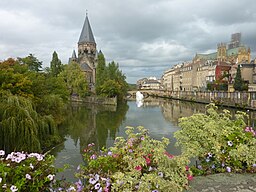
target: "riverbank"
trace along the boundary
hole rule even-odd
[[[198,176],[193,179],[190,183],[190,189],[185,192],[237,192],[256,192],[256,174],[245,173],[245,174],[224,173],[219,173],[221,174],[217,174],[205,176]]]

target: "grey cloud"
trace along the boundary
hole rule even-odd
[[[120,68],[126,75],[129,82],[136,82],[136,79],[146,76],[155,76],[160,77],[165,69],[175,64],[192,59],[196,53],[204,53],[216,50],[217,43],[230,41],[231,33],[242,32],[242,42],[251,48],[252,58],[256,55],[255,39],[256,23],[256,5],[254,0],[206,0],[202,1],[194,0],[131,0],[127,1],[113,0],[99,0],[95,1],[89,0],[46,0],[42,1],[36,0],[11,0],[13,1],[0,1],[0,44],[1,60],[11,57],[21,57],[33,52],[44,64],[44,66],[49,66],[53,51],[56,50],[63,63],[67,63],[68,59],[71,55],[73,49],[77,49],[77,43],[85,17],[85,11],[87,8],[89,14],[89,18],[97,44],[98,49],[102,50],[108,62],[114,60],[119,63]]]

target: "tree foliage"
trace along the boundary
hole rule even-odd
[[[30,152],[35,151],[41,151],[41,143],[52,135],[56,134],[56,126],[51,116],[43,116],[39,115],[33,107],[31,101],[23,97],[19,96],[8,95],[8,97],[2,97],[0,105],[0,123],[1,127],[0,131],[1,139],[1,148],[9,151],[14,149],[18,150],[22,150]]]
[[[234,80],[234,89],[237,91],[243,91],[248,90],[248,86],[244,81],[241,75],[241,69],[239,64],[238,66],[236,76]]]
[[[119,68],[118,64],[113,61],[106,66],[105,61],[104,55],[101,52],[98,57],[98,62],[96,80],[96,94],[101,95],[109,97],[113,97],[117,96],[119,98],[117,99],[122,99],[125,95],[127,93],[128,85],[126,81],[126,77],[125,76]]]
[[[63,66],[60,59],[59,59],[57,54],[55,50],[53,53],[52,60],[50,64],[50,71],[53,76],[57,76],[63,69]]]
[[[42,70],[42,61],[39,61],[33,54],[29,54],[27,57],[23,58],[18,58],[19,62],[22,64],[23,64],[27,65],[29,70],[32,71],[38,72]]]
[[[72,95],[80,95],[78,96],[83,97],[85,96],[89,93],[88,88],[88,83],[86,79],[86,75],[81,69],[78,63],[74,62],[73,62],[70,64],[65,66],[63,71],[60,73],[60,77],[63,78],[63,79],[67,86],[69,90],[69,94]]]

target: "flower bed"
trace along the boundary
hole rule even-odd
[[[93,149],[95,144],[89,144],[85,151],[85,155],[84,155],[87,165],[81,168],[81,172],[77,175],[80,179],[79,190],[90,191],[141,191],[145,192],[150,191],[150,192],[165,191],[181,191],[188,187],[188,180],[193,179],[187,166],[188,160],[182,156],[174,156],[167,153],[166,148],[169,143],[169,139],[163,138],[161,142],[150,138],[147,132],[147,130],[139,126],[136,134],[134,128],[128,127],[126,131],[127,139],[120,137],[116,138],[114,146],[109,149],[104,149],[98,153]]]
[[[197,158],[199,160],[195,166],[191,167],[191,169],[195,175],[200,175],[224,172],[234,172],[238,173],[245,172],[256,172],[256,143],[255,130],[251,127],[247,127],[245,121],[247,117],[246,113],[241,112],[237,112],[234,119],[228,110],[224,110],[220,113],[215,105],[211,104],[207,106],[207,114],[195,114],[190,117],[181,118],[179,125],[182,129],[176,132],[175,136],[177,139],[177,144],[182,147],[182,153],[189,158]]]

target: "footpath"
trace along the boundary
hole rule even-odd
[[[220,173],[220,174],[211,175],[207,176],[202,176],[194,177],[190,184],[191,188],[185,192],[256,192],[256,173],[252,174],[247,174],[249,173],[243,174],[224,173]]]

